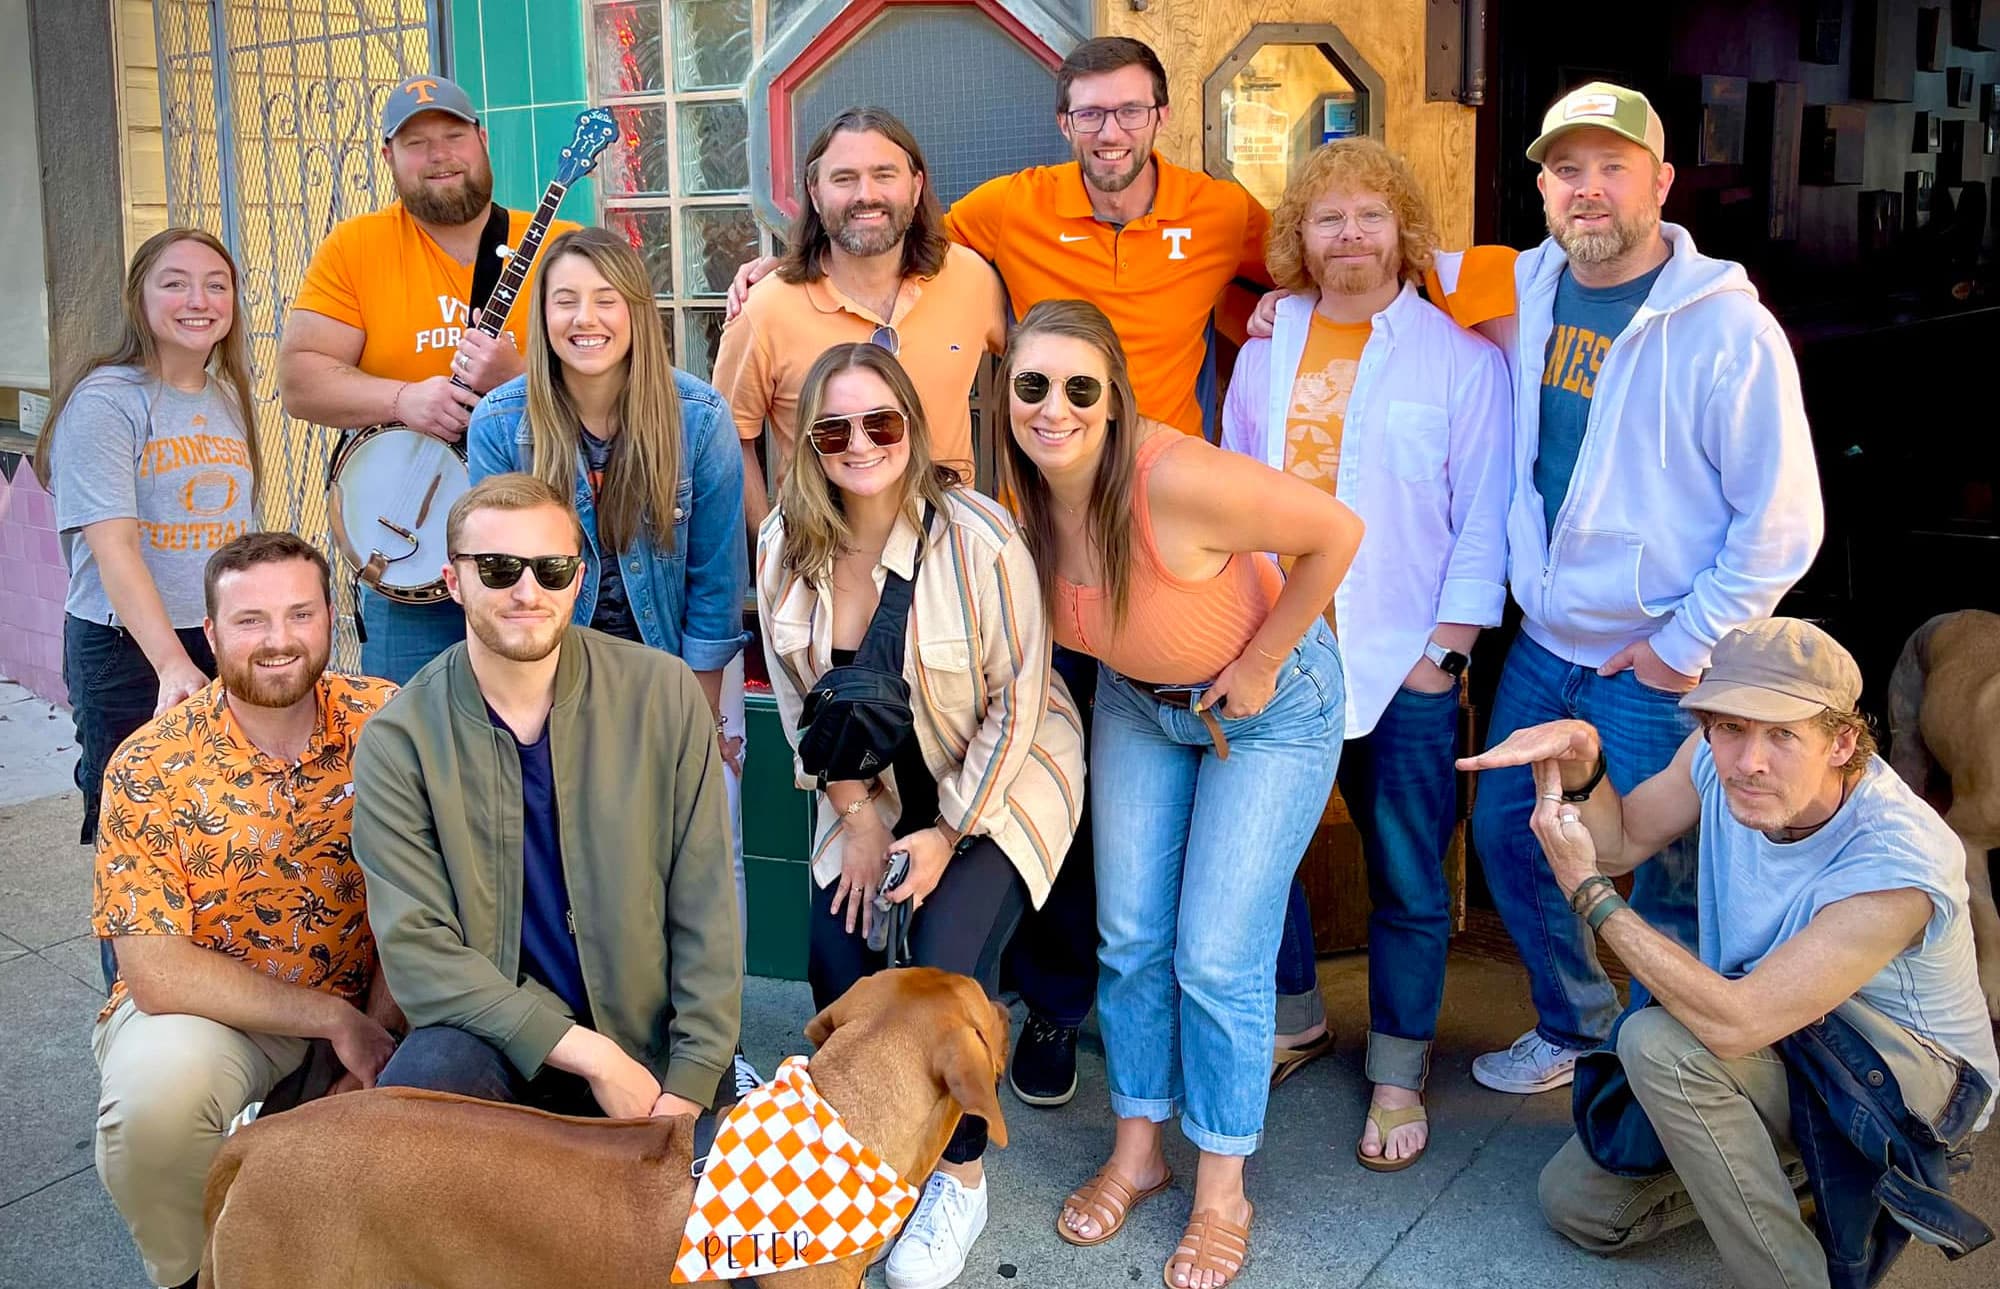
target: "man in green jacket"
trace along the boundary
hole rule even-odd
[[[688,666],[671,655],[570,624],[583,566],[581,530],[566,497],[525,474],[487,478],[451,508],[445,583],[466,612],[469,637],[428,664],[372,722],[356,754],[353,847],[367,878],[369,915],[383,967],[412,1028],[377,1083],[428,1088],[577,1114],[635,1117],[696,1113],[712,1104],[739,1037],[742,966],[724,779],[707,703]]]

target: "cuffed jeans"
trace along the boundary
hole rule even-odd
[[[1303,884],[1295,877],[1289,890],[1280,945],[1275,967],[1276,1012],[1275,1027],[1277,1033],[1291,1035],[1314,1029],[1325,1023],[1326,1017],[1317,974],[1317,958],[1309,899]]]
[[[1542,1038],[1572,1048],[1593,1048],[1604,1040],[1621,1008],[1616,991],[1597,960],[1593,938],[1569,907],[1528,825],[1536,797],[1531,768],[1517,767],[1483,772],[1470,826],[1492,897],[1525,965]],[[1675,696],[1643,686],[1631,670],[1601,678],[1593,668],[1563,662],[1523,634],[1512,645],[1494,698],[1488,746],[1496,746],[1517,729],[1562,719],[1582,719],[1598,730],[1612,786],[1623,796],[1668,765],[1695,725]],[[1693,951],[1696,947],[1696,832],[1692,830],[1637,868],[1630,904],[1648,923]],[[1634,997],[1643,997],[1643,987],[1633,982]]]
[[[1665,1148],[1674,1170],[1650,1179],[1627,1179],[1598,1167],[1574,1135],[1543,1169],[1538,1187],[1542,1210],[1552,1228],[1587,1250],[1612,1253],[1701,1218],[1735,1284],[1805,1289],[1828,1285],[1825,1251],[1799,1211],[1796,1194],[1807,1182],[1792,1136],[1788,1080],[1783,1060],[1773,1046],[1730,1061],[1717,1056],[1662,1007],[1653,1007],[1629,1016],[1618,1033],[1618,1056],[1634,1093]],[[1954,1088],[1957,1067],[1942,1053],[1864,1002],[1852,998],[1835,1013],[1858,1029],[1888,1066],[1910,1110],[1934,1123]]]
[[[1221,718],[1231,754],[1220,758],[1199,715],[1149,698],[1107,666],[1100,670],[1090,761],[1100,938],[1099,1009],[1112,1107],[1116,1116],[1162,1122],[1180,1113],[1184,1134],[1204,1152],[1238,1156],[1253,1153],[1261,1142],[1275,1029],[1272,981],[1290,883],[1330,793],[1343,735],[1344,699],[1341,662],[1331,632],[1318,621],[1280,668],[1276,692],[1262,712],[1244,719]]]
[[[362,620],[361,664],[364,674],[405,685],[417,671],[455,643],[465,640],[466,626],[462,608],[450,599],[428,604],[407,604],[392,600],[365,585],[356,585],[356,613]]]

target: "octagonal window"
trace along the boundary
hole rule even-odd
[[[1334,27],[1260,23],[1207,78],[1204,88],[1206,170],[1215,176],[1237,180],[1268,209],[1276,206],[1294,169],[1321,143],[1358,134],[1380,138],[1379,108],[1383,84]]]

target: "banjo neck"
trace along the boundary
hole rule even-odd
[[[475,329],[490,338],[497,339],[507,324],[521,287],[538,256],[549,228],[570,186],[559,178],[550,182],[528,226],[508,257],[500,278],[480,311],[480,320]],[[469,390],[468,386],[455,371],[451,377],[452,383]]]

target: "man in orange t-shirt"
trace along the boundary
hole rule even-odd
[[[287,318],[278,361],[278,389],[289,416],[344,430],[397,422],[456,445],[481,394],[522,373],[528,309],[515,307],[498,339],[478,331],[470,300],[482,241],[518,245],[532,215],[494,206],[486,135],[464,90],[442,77],[418,76],[392,92],[384,109],[382,157],[394,176],[400,199],[386,208],[342,221],[316,251]],[[401,683],[438,653],[464,637],[463,615],[448,597],[431,604],[401,604],[364,587],[360,599],[363,671]],[[548,236],[576,226],[557,221]],[[532,275],[516,298],[528,296]]]
[[[352,756],[363,726],[395,690],[384,682],[325,673],[331,646],[330,578],[326,558],[292,533],[264,532],[240,537],[217,551],[206,566],[206,630],[220,678],[137,730],[112,759],[106,776],[94,881],[92,927],[115,951],[119,977],[91,1036],[101,1082],[95,1139],[96,1166],[156,1285],[193,1284],[203,1244],[202,1181],[234,1118],[304,1063],[311,1039],[326,1039],[346,1073],[333,1088],[373,1086],[403,1022],[376,966],[361,870],[351,854]]]

